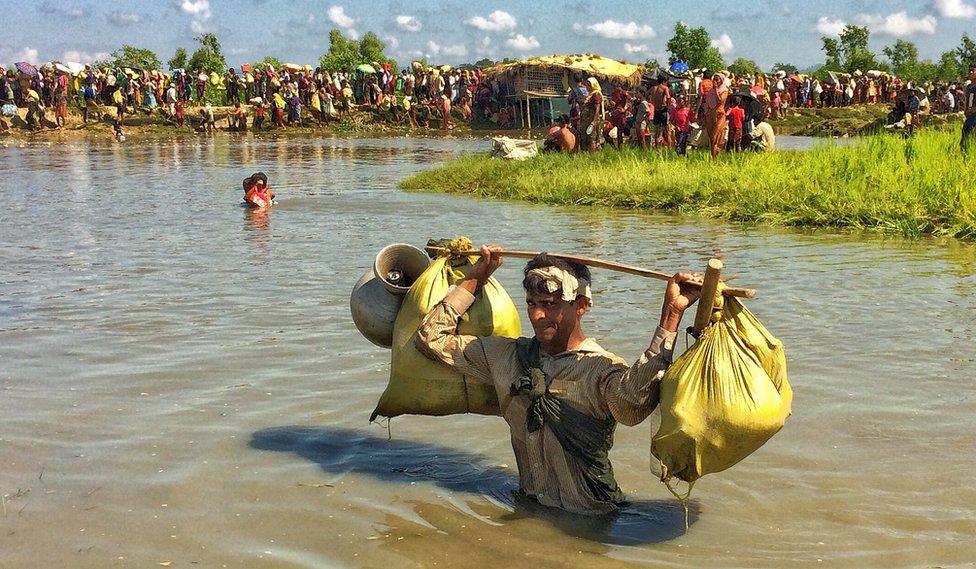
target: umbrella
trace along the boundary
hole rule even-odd
[[[58,71],[71,74],[71,70],[66,66],[58,62],[57,61],[54,65],[55,69]]]
[[[687,63],[683,61],[678,61],[673,64],[669,68],[671,72],[678,73],[686,73],[689,71],[689,67]]]
[[[360,64],[356,69],[357,71],[369,74],[375,74],[376,72],[372,66],[368,64]]]
[[[297,64],[291,63],[287,63],[283,66],[287,71],[296,73],[302,70],[304,66]]]
[[[38,71],[35,66],[27,62],[16,62],[15,66],[17,70],[24,74],[34,76],[38,75]]]
[[[763,104],[749,91],[742,91],[734,94],[733,96],[738,98],[742,101],[747,114],[753,117],[762,117],[763,113]]]
[[[922,92],[917,89],[912,88],[908,88],[903,90],[899,92],[897,96],[897,100],[907,103],[911,96],[913,95],[917,96],[921,101],[925,96]]]
[[[452,67],[448,65],[442,65],[440,68],[441,71],[446,73],[451,71],[452,69]]]
[[[248,64],[245,64],[241,65],[241,70],[243,73],[247,73],[252,71],[252,66]]]

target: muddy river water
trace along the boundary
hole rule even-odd
[[[83,144],[0,149],[0,482],[0,568],[206,567],[289,568],[332,567],[972,567],[976,552],[976,247],[957,242],[748,227],[672,215],[552,207],[398,191],[402,176],[487,145],[472,140],[189,140],[121,145]],[[611,458],[631,504],[614,520],[592,521],[540,511],[511,498],[518,483],[506,427],[498,417],[398,417],[388,430],[366,421],[388,378],[390,353],[364,341],[352,324],[347,301],[352,286],[384,244],[458,235],[515,247],[570,251],[668,270],[699,267],[718,254],[741,284],[761,289],[751,307],[787,346],[795,410],[783,431],[741,464],[697,483],[687,533],[682,509],[662,485],[648,447],[658,414],[637,427],[619,427]],[[663,284],[597,270],[588,333],[630,361],[644,348],[659,314]],[[279,205],[264,216],[239,208],[241,177],[263,169],[279,194]],[[509,262],[497,274],[520,306],[519,263]]]

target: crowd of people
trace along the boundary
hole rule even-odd
[[[310,122],[321,123],[342,118],[358,107],[379,112],[386,119],[416,127],[438,126],[445,129],[453,128],[452,109],[456,109],[462,119],[471,120],[472,100],[482,76],[481,69],[453,69],[447,66],[427,67],[417,64],[398,72],[389,65],[376,63],[353,71],[330,72],[321,68],[286,65],[277,70],[273,65],[245,66],[222,73],[177,69],[171,73],[127,67],[99,68],[88,65],[77,74],[58,64],[44,65],[34,74],[0,67],[0,106],[27,108],[27,127],[39,128],[46,111],[53,109],[56,126],[63,126],[69,103],[79,108],[84,124],[91,119],[90,110],[103,107],[111,108],[119,122],[132,113],[161,114],[181,126],[187,121],[187,108],[191,105],[199,106],[200,124],[205,128],[214,123],[214,105],[230,107],[227,117],[229,128],[240,130],[304,125]]]
[[[860,104],[884,104],[893,107],[887,118],[891,127],[904,127],[910,134],[924,113],[944,113],[965,112],[964,141],[976,128],[976,72],[971,64],[967,79],[951,84],[932,83],[917,85],[883,73],[830,75],[830,80],[823,82],[811,76],[788,75],[784,73],[735,76],[727,72],[711,73],[707,70],[679,75],[660,71],[645,76],[639,87],[628,89],[619,81],[576,77],[568,99],[570,112],[555,119],[543,148],[556,151],[597,150],[606,144],[618,148],[627,143],[641,147],[669,147],[684,156],[689,145],[708,148],[713,157],[724,151],[769,150],[775,148],[775,134],[770,122],[783,117],[789,107],[819,108]]]
[[[230,68],[223,73],[178,69],[170,73],[127,67],[78,66],[78,70],[53,62],[32,71],[0,67],[0,105],[8,118],[25,107],[27,128],[40,128],[51,110],[55,128],[65,127],[69,104],[78,108],[85,124],[106,108],[112,111],[118,136],[125,116],[134,113],[157,114],[180,126],[190,120],[202,130],[214,130],[218,121],[215,106],[224,107],[228,129],[257,130],[324,123],[341,119],[358,109],[372,112],[376,120],[404,126],[451,129],[455,120],[478,122],[490,128],[506,129],[516,126],[518,117],[511,83],[479,68],[432,67],[416,63],[399,71],[386,62],[363,65],[352,71],[331,71],[310,66],[259,64]],[[628,88],[613,80],[574,76],[568,98],[569,112],[564,117],[553,116],[547,148],[597,149],[605,143],[618,147],[628,141],[640,146],[671,146],[683,155],[689,145],[708,146],[712,154],[749,148],[772,149],[776,140],[769,122],[781,118],[790,107],[832,107],[859,104],[899,104],[899,95],[907,89],[916,91],[917,105],[903,111],[915,115],[920,109],[940,114],[967,110],[967,94],[974,80],[916,85],[881,72],[831,74],[823,81],[812,75],[777,73],[740,76],[703,70],[676,75],[660,70],[646,74],[639,88]],[[0,117],[0,131],[10,128]],[[191,105],[196,108],[192,118],[187,116]]]

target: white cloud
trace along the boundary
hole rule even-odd
[[[348,28],[350,29],[345,30],[348,37],[353,40],[356,40],[360,39],[359,34],[357,30],[353,28]]]
[[[965,3],[963,0],[933,0],[933,6],[938,13],[945,18],[956,19],[971,19],[976,17],[976,7]]]
[[[75,62],[85,64],[89,64],[98,61],[104,61],[110,59],[110,54],[106,52],[98,52],[92,53],[73,50],[63,52],[63,61],[68,62]]]
[[[884,17],[879,15],[858,14],[857,19],[860,23],[869,27],[872,32],[897,37],[910,36],[919,33],[934,35],[938,23],[933,16],[927,15],[921,18],[911,18],[904,10]]]
[[[495,32],[515,29],[517,25],[517,20],[510,14],[504,11],[496,10],[487,17],[478,16],[471,18],[466,21],[468,25],[484,31],[490,31]]]
[[[609,20],[587,26],[576,22],[573,26],[574,31],[579,34],[596,36],[609,39],[616,39],[633,40],[656,37],[656,33],[651,26],[645,24],[641,25],[633,21],[625,23],[607,19]]]
[[[433,41],[427,41],[427,51],[426,55],[434,57],[440,56],[447,57],[465,57],[467,54],[467,49],[463,44],[447,45],[443,45]]]
[[[830,36],[839,37],[847,25],[846,22],[840,19],[834,19],[827,17],[822,17],[818,19],[815,30],[826,36]]]
[[[109,22],[117,26],[128,26],[137,24],[141,21],[141,17],[138,13],[130,12],[116,11],[106,15]]]
[[[399,29],[410,32],[419,32],[422,28],[422,22],[417,17],[408,15],[398,15],[395,19],[396,25]]]
[[[345,13],[343,6],[334,5],[329,7],[327,13],[329,18],[333,23],[342,28],[351,28],[356,24],[356,20]]]
[[[633,45],[629,43],[624,43],[624,51],[628,54],[632,54],[647,53],[650,49],[648,45],[644,44],[637,45]]]
[[[384,36],[383,40],[391,50],[398,50],[400,45],[399,39],[394,36]]]
[[[492,58],[497,51],[493,45],[490,37],[484,36],[475,46],[475,51],[479,56]]]
[[[527,37],[521,34],[517,34],[508,38],[505,44],[508,48],[519,51],[527,51],[540,48],[540,44],[534,35]]]
[[[212,13],[209,0],[178,0],[179,8],[186,14],[190,15],[192,19],[190,26],[191,30],[195,33],[203,33],[211,31],[210,21],[212,17]]]
[[[17,52],[13,57],[14,62],[19,62],[24,61],[33,64],[37,64],[38,62],[39,51],[36,48],[26,47]]]
[[[718,39],[712,39],[711,44],[712,47],[717,48],[722,55],[726,55],[733,51],[734,45],[728,33],[723,33]]]

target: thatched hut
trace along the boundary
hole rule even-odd
[[[530,128],[534,122],[540,125],[547,116],[551,117],[558,107],[566,107],[565,101],[573,82],[590,77],[595,77],[602,82],[623,86],[630,89],[640,85],[643,70],[641,66],[626,63],[594,54],[573,54],[539,57],[495,66],[486,70],[488,77],[496,79],[509,87],[504,90],[518,109],[523,126]]]

